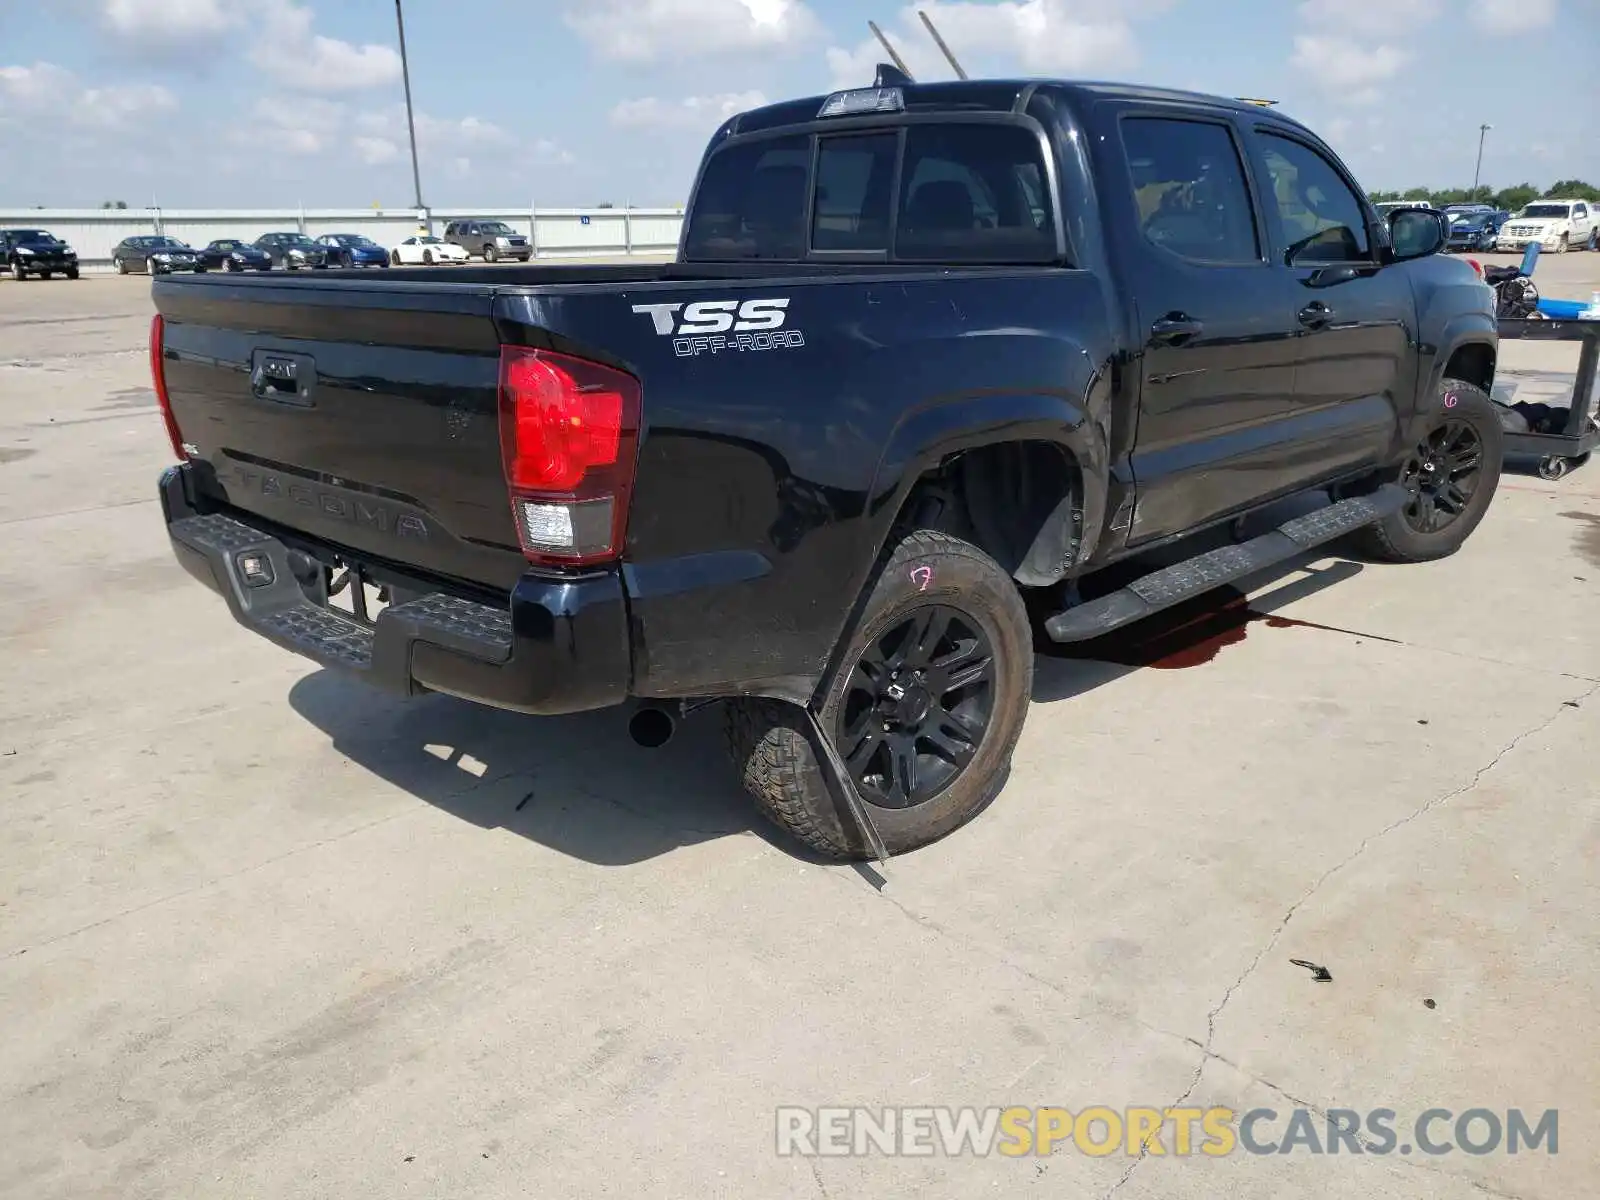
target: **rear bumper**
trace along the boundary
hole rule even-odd
[[[381,689],[406,696],[435,691],[527,714],[557,714],[607,707],[627,698],[631,666],[628,618],[621,578],[616,570],[561,580],[524,575],[503,607],[440,591],[422,595],[385,608],[370,627],[317,601],[298,583],[293,566],[305,557],[282,538],[242,516],[203,511],[195,505],[186,467],[174,466],[162,473],[159,490],[174,555],[190,574],[223,597],[236,621],[272,642],[330,668],[350,673]],[[267,564],[267,578],[248,582],[241,564],[247,558]]]

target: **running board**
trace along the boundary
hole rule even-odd
[[[1408,493],[1397,484],[1386,484],[1371,494],[1342,500],[1288,522],[1244,543],[1217,548],[1154,572],[1117,591],[1072,607],[1047,619],[1044,627],[1055,642],[1077,642],[1094,638],[1207,592],[1290,560],[1308,550],[1383,519],[1402,509]]]

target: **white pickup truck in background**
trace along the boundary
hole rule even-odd
[[[1600,238],[1600,223],[1596,219],[1596,205],[1583,200],[1547,199],[1530,203],[1501,226],[1494,248],[1501,251],[1520,251],[1535,242],[1545,251],[1564,252],[1571,248],[1596,249]]]

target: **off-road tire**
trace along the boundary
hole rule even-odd
[[[944,533],[924,529],[907,535],[881,566],[820,717],[823,729],[833,731],[852,669],[865,647],[916,609],[933,604],[955,608],[982,625],[995,654],[994,708],[973,759],[936,796],[912,807],[892,810],[862,801],[891,856],[934,842],[968,822],[992,800],[1004,783],[1030,702],[1034,661],[1029,618],[1019,591],[1007,573],[977,547]],[[782,701],[737,697],[726,704],[726,733],[730,754],[761,814],[822,856],[842,860],[871,858],[871,853],[822,780],[803,711]]]
[[[1421,562],[1444,558],[1456,552],[1472,533],[1490,506],[1501,474],[1504,446],[1504,430],[1497,407],[1483,390],[1465,381],[1446,378],[1440,383],[1434,429],[1447,420],[1466,420],[1478,435],[1482,453],[1481,475],[1466,507],[1456,519],[1442,529],[1424,533],[1409,525],[1403,510],[1357,533],[1353,539],[1357,548],[1368,557],[1387,562]],[[1398,470],[1395,478],[1403,483],[1403,467]]]

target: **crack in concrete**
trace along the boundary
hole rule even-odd
[[[1548,717],[1513,738],[1463,784],[1428,801],[1411,812],[1363,838],[1351,852],[1321,874],[1307,890],[1291,904],[1267,940],[1207,1014],[1207,1034],[1201,1048],[1202,1055],[1188,1086],[1168,1107],[1181,1107],[1198,1086],[1207,1061],[1216,1056],[1213,1049],[1217,1020],[1239,988],[1245,984],[1276,945],[1299,910],[1331,879],[1364,854],[1370,846],[1454,799],[1474,789],[1500,762],[1523,742],[1550,727],[1569,709],[1576,708],[1600,690],[1599,681],[1579,695],[1566,700]],[[1140,1145],[1140,1154],[1105,1194],[1107,1200],[1123,1187],[1148,1156],[1149,1139]]]

